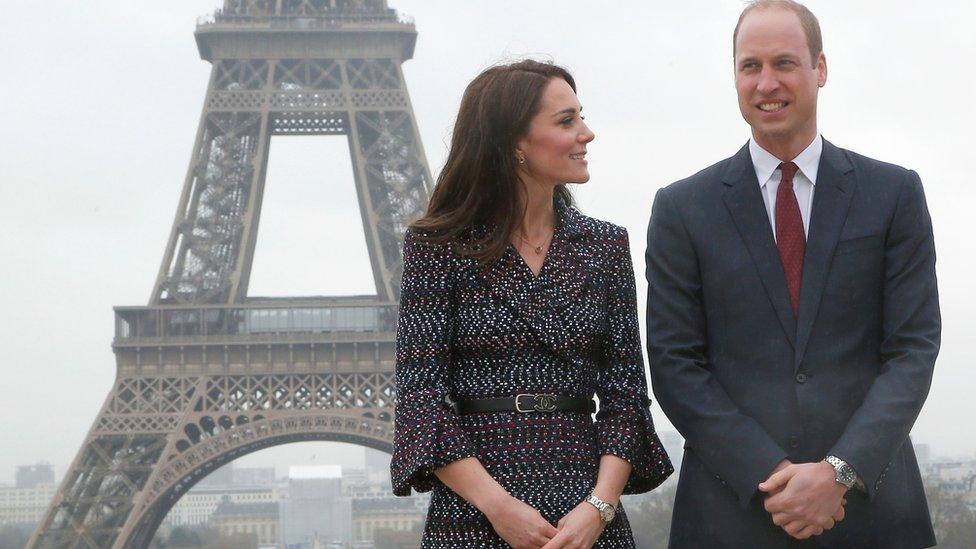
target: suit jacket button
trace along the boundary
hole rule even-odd
[[[796,436],[791,436],[790,438],[789,436],[788,444],[791,449],[795,449],[799,447],[799,440]]]
[[[801,372],[797,374],[795,378],[797,382],[798,383],[802,384],[806,382],[809,378],[810,377],[806,374]]]

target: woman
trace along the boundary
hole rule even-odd
[[[395,494],[433,490],[423,541],[424,547],[634,547],[629,525],[619,505],[619,495],[652,490],[673,471],[651,422],[638,329],[634,275],[625,229],[579,214],[564,184],[587,182],[586,146],[595,136],[584,123],[572,76],[560,67],[529,60],[487,69],[468,86],[463,97],[448,156],[424,216],[407,230],[397,339],[395,444],[391,468]],[[595,424],[591,417],[594,392],[601,401]]]

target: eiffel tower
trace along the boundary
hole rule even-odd
[[[116,306],[113,348],[117,365],[117,379],[28,548],[145,548],[168,511],[189,488],[213,470],[245,454],[284,443],[315,440],[342,441],[391,452],[395,329],[403,231],[426,204],[431,180],[400,65],[413,56],[417,33],[412,22],[403,18],[383,0],[224,0],[222,10],[198,22],[195,36],[201,57],[213,65],[193,152],[170,236],[148,306]],[[248,298],[247,291],[258,229],[271,135],[346,135],[377,295],[360,297]]]

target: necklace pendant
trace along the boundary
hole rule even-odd
[[[543,251],[542,246],[536,246],[534,250],[537,255],[541,255]]]

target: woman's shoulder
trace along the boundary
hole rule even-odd
[[[405,245],[412,245],[421,246],[429,248],[444,248],[449,249],[452,239],[448,238],[444,230],[440,229],[414,225],[409,225],[404,232],[403,237]]]
[[[412,262],[422,258],[428,261],[433,261],[441,264],[450,260],[454,253],[453,247],[450,240],[444,238],[440,231],[424,227],[408,226],[403,235],[403,251],[404,261]]]
[[[403,238],[405,247],[421,247],[440,251],[444,253],[456,253],[459,247],[468,247],[476,245],[485,236],[473,229],[467,229],[456,235],[448,235],[448,230],[414,226],[407,226]]]
[[[577,231],[591,240],[598,241],[625,241],[629,238],[627,228],[609,221],[589,216],[584,214],[574,207],[569,207],[569,216],[571,224],[575,225]]]
[[[423,227],[411,226],[404,231],[403,246],[403,254],[405,262],[426,264],[432,268],[450,271],[458,269],[465,270],[479,262],[471,254],[482,249],[485,245],[484,235],[476,229],[468,229],[457,235],[448,235],[442,230]]]

